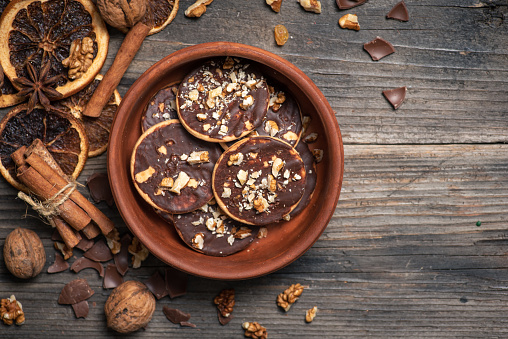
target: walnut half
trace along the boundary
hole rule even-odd
[[[25,316],[22,307],[21,302],[17,301],[15,296],[11,294],[11,297],[6,299],[0,299],[0,317],[6,325],[11,325],[14,323],[17,325],[22,325],[25,321]]]
[[[86,72],[93,62],[93,40],[89,37],[85,37],[82,39],[78,39],[74,40],[71,44],[69,57],[63,60],[62,61],[62,65],[68,68],[68,77],[73,80],[78,79]]]
[[[188,7],[185,11],[185,16],[190,17],[199,17],[203,15],[206,11],[206,6],[207,6],[213,2],[213,0],[197,0],[195,3]]]
[[[304,288],[301,284],[297,283],[299,284],[293,284],[282,293],[279,294],[277,298],[277,305],[281,307],[287,312],[290,308],[292,304],[296,302],[303,292]]]

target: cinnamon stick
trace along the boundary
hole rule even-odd
[[[81,235],[73,230],[63,219],[58,216],[52,216],[52,220],[56,228],[62,239],[67,247],[71,249],[75,247],[79,243],[81,239]]]
[[[35,139],[30,146],[26,147],[23,154],[30,153],[34,153],[41,157],[44,161],[46,163],[61,176],[67,180],[69,179],[69,176],[65,174],[59,165],[40,139]]]
[[[82,229],[83,234],[89,239],[93,239],[98,236],[101,232],[101,230],[99,227],[92,223],[91,223],[86,226],[86,227]]]

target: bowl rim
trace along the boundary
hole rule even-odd
[[[342,139],[339,125],[333,110],[324,95],[309,77],[301,70],[292,63],[273,53],[254,46],[239,43],[223,41],[217,41],[198,44],[186,47],[172,53],[158,61],[143,73],[130,87],[124,96],[118,108],[111,127],[107,157],[107,169],[110,187],[120,215],[129,229],[148,249],[155,256],[168,265],[192,275],[210,279],[225,280],[243,280],[263,276],[276,271],[292,263],[312,247],[324,231],[333,215],[338,202],[342,185],[344,169],[344,153]],[[303,243],[298,246],[292,246],[282,254],[277,256],[277,260],[268,260],[259,267],[245,269],[241,273],[230,270],[223,272],[208,268],[199,267],[199,271],[190,264],[167,255],[158,246],[152,246],[147,236],[131,225],[129,221],[134,218],[134,212],[126,205],[128,201],[117,189],[122,183],[119,176],[111,175],[110,170],[120,164],[120,157],[113,150],[121,147],[122,141],[123,126],[129,115],[127,113],[139,98],[130,94],[145,87],[145,80],[158,78],[159,68],[167,64],[184,64],[192,60],[217,57],[226,55],[241,58],[250,59],[273,69],[290,80],[299,88],[306,93],[313,93],[309,100],[317,111],[321,111],[320,117],[328,144],[335,144],[338,152],[329,152],[329,167],[337,170],[331,181],[324,186],[323,190],[327,197],[320,208],[327,213],[321,213],[315,216],[315,223],[323,223],[323,227],[312,227],[308,237],[300,239]]]

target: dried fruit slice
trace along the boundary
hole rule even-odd
[[[119,92],[115,90],[109,101],[103,109],[101,115],[96,118],[84,116],[82,113],[84,109],[103,77],[100,73],[89,85],[77,93],[65,99],[53,103],[53,106],[65,112],[70,114],[83,123],[89,142],[89,157],[97,156],[103,153],[107,148],[108,140],[112,122],[117,109],[120,103],[121,99]]]
[[[172,21],[176,15],[179,7],[179,0],[147,0],[147,11],[142,21],[146,25],[152,28],[147,35],[151,35],[159,32],[165,28]],[[129,29],[121,29],[122,33],[127,33]]]
[[[12,106],[19,103],[23,101],[23,98],[17,95],[16,94],[17,90],[13,86],[7,77],[5,77],[3,69],[0,64],[0,108]],[[3,10],[3,4],[1,0],[0,1],[0,10]]]
[[[22,77],[28,78],[26,63],[30,62],[39,70],[48,59],[51,63],[50,77],[63,75],[55,89],[65,97],[74,94],[89,84],[102,67],[107,55],[109,36],[106,27],[95,6],[91,0],[16,0],[7,5],[0,20],[0,61],[4,69],[5,74],[11,81],[15,78]],[[66,67],[62,62],[67,58]],[[17,89],[19,85],[13,84]]]
[[[79,121],[68,115],[53,111],[48,112],[38,106],[29,114],[27,114],[27,104],[22,104],[12,109],[0,122],[0,172],[9,183],[19,190],[27,191],[26,187],[16,180],[15,166],[10,156],[15,150],[24,145],[28,146],[37,138],[41,140],[65,173],[76,179],[83,168],[86,161],[89,147],[84,127]]]

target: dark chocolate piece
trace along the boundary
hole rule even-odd
[[[234,316],[231,313],[228,317],[224,317],[219,310],[217,310],[218,318],[220,324],[222,325],[226,325],[232,320]]]
[[[269,101],[268,85],[262,75],[251,61],[244,61],[240,59],[227,57],[206,62],[186,76],[179,87],[177,98],[178,115],[184,126],[190,133],[201,139],[216,142],[225,142],[234,140],[244,136],[261,124],[266,113]]]
[[[63,240],[57,229],[55,228],[52,234],[51,239],[53,241],[63,242]]]
[[[103,281],[103,288],[107,289],[111,288],[115,288],[123,283],[123,278],[118,272],[116,265],[110,263],[110,264],[107,265]]]
[[[141,119],[141,126],[142,132],[144,132],[156,124],[167,120],[178,119],[176,104],[176,94],[178,90],[178,84],[165,87],[158,91],[150,100]]]
[[[336,0],[337,6],[338,4],[339,9],[349,9],[363,4],[368,0]]]
[[[106,242],[102,239],[100,239],[88,250],[83,254],[84,256],[85,257],[91,260],[99,262],[105,262],[110,260],[114,258],[109,247],[107,246]]]
[[[389,19],[393,19],[405,22],[409,20],[409,15],[408,10],[403,0],[402,0],[393,7],[387,15],[386,17]]]
[[[160,299],[168,295],[168,289],[167,291],[165,280],[158,270],[152,274],[152,275],[145,283],[145,284],[148,288],[154,295],[157,299]]]
[[[165,278],[166,288],[168,291],[170,298],[172,299],[186,294],[187,283],[188,281],[188,276],[186,273],[171,267],[165,268]]]
[[[188,246],[197,251],[204,254],[214,256],[225,256],[230,255],[246,248],[253,240],[256,236],[259,228],[246,225],[241,223],[228,217],[220,208],[217,204],[206,204],[195,211],[184,214],[174,215],[173,223],[180,237]]]
[[[385,97],[395,109],[398,109],[402,104],[405,99],[405,97],[407,89],[406,87],[399,87],[401,88],[389,89],[391,90],[386,90],[382,92]]]
[[[83,301],[73,304],[72,305],[76,318],[85,318],[88,316],[89,310],[89,305],[87,300],[83,300]]]
[[[389,55],[395,52],[395,50],[392,44],[378,36],[373,40],[369,42],[364,44],[364,49],[368,52],[372,59],[372,60],[377,61],[388,55]]]
[[[299,214],[306,208],[310,201],[314,192],[317,180],[317,176],[315,163],[315,159],[313,154],[306,143],[300,142],[295,149],[300,155],[305,166],[306,176],[306,180],[304,192],[302,198],[294,210],[290,214],[291,218],[295,217]]]
[[[74,262],[71,267],[71,270],[77,273],[84,269],[89,268],[95,269],[99,274],[102,277],[104,277],[104,267],[99,262],[93,261],[87,258],[83,257],[81,257]]]
[[[129,233],[125,233],[120,240],[121,246],[120,252],[114,255],[114,262],[116,266],[119,273],[123,276],[125,275],[129,268],[129,255],[128,248],[132,241],[132,237]]]
[[[69,305],[75,304],[87,299],[93,295],[94,291],[90,287],[85,279],[75,279],[64,286],[60,294],[58,301],[59,304],[71,304]]]
[[[63,259],[63,258],[60,254],[55,252],[55,259],[54,263],[50,266],[48,267],[47,272],[50,273],[56,273],[64,271],[68,269],[69,267],[69,263]]]
[[[302,159],[296,150],[288,144],[272,137],[252,137],[238,142],[225,151],[217,163],[214,173],[213,189],[215,198],[220,207],[232,218],[243,223],[254,225],[264,225],[279,221],[294,209],[302,197],[304,192],[306,172]]]
[[[166,316],[168,320],[172,322],[172,323],[179,324],[183,322],[187,322],[190,319],[191,315],[182,311],[178,309],[171,308],[167,306],[163,306],[163,312]]]
[[[94,241],[85,237],[82,237],[80,241],[75,247],[83,251],[87,251],[94,245]]]
[[[180,325],[184,327],[190,327],[195,328],[196,326],[196,325],[187,321],[183,321],[179,323],[181,324]]]
[[[131,160],[131,174],[136,188],[141,196],[152,206],[168,213],[186,213],[196,209],[203,205],[212,198],[213,194],[211,187],[212,173],[215,163],[221,154],[221,147],[217,144],[207,142],[196,138],[187,132],[178,120],[169,120],[156,125],[145,132],[139,139],[135,148],[134,155]],[[180,184],[184,182],[185,186]]]
[[[110,207],[114,205],[114,201],[108,178],[107,173],[95,173],[88,177],[86,183],[88,187],[91,196],[95,203],[98,203],[104,200]]]

